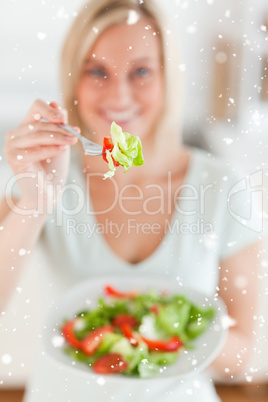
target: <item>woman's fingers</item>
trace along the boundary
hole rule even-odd
[[[8,163],[15,168],[19,170],[24,169],[29,164],[45,160],[49,158],[53,158],[67,149],[69,145],[74,145],[77,141],[76,137],[54,123],[39,121],[37,122],[27,123],[8,133],[6,137],[5,152]]]
[[[63,108],[56,102],[51,102],[49,105],[55,109],[59,111],[63,114],[63,122],[64,124],[68,124],[68,114],[67,110]]]
[[[68,145],[61,145],[57,146],[50,146],[48,147],[44,146],[40,146],[33,148],[25,148],[20,150],[14,149],[10,152],[8,156],[13,159],[13,164],[15,163],[17,165],[39,162],[47,159],[52,158],[63,152],[64,152],[68,149]]]
[[[42,118],[44,118],[51,122],[58,123],[64,123],[66,120],[66,112],[64,112],[64,109],[60,109],[58,104],[55,102],[50,103],[52,104],[48,104],[42,100],[38,99],[36,100],[35,100],[30,109],[23,120],[21,124],[24,124],[32,122],[38,121]]]
[[[61,109],[60,105],[54,102],[48,104],[41,100],[36,100],[33,104],[23,121],[17,128],[11,131],[6,135],[5,152],[7,161],[14,172],[33,171],[41,170],[48,171],[53,165],[57,171],[57,176],[64,181],[67,177],[70,145],[77,143],[77,138],[58,125],[67,123],[67,114],[65,109]]]
[[[73,143],[77,142],[74,136],[59,126],[58,125],[63,123],[66,124],[68,119],[66,110],[61,108],[59,104],[55,102],[48,104],[42,100],[37,99],[32,105],[23,121],[18,128],[8,133],[6,137],[6,142],[12,142],[14,146],[23,147],[27,147],[39,145],[61,144],[67,141]],[[46,120],[46,122],[41,120],[42,119]],[[20,139],[19,137],[24,137]]]
[[[6,137],[6,144],[8,144],[12,147],[23,148],[27,148],[34,147],[40,145],[54,145],[69,144],[73,145],[77,142],[77,138],[63,129],[54,124],[48,123],[39,122],[37,123],[24,125],[15,130],[8,133]]]
[[[57,144],[59,145],[64,143],[73,145],[77,142],[77,138],[66,130],[60,127],[56,124],[49,123],[45,122],[38,122],[36,123],[31,123],[21,126],[16,129],[9,132],[6,136],[6,144],[10,147],[16,147],[20,148],[29,147],[34,147],[38,145],[53,145]]]

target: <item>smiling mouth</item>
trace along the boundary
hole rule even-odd
[[[125,123],[123,122],[128,122],[132,120],[137,117],[138,114],[137,111],[133,112],[133,111],[111,111],[108,112],[106,111],[105,115],[108,120],[118,122]]]

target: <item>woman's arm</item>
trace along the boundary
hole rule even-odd
[[[256,313],[256,308],[258,297],[258,267],[261,248],[261,244],[257,242],[239,252],[235,255],[222,261],[220,265],[220,269],[219,296],[225,301],[232,324],[229,330],[227,341],[221,352],[214,362],[212,366],[219,374],[227,379],[233,379],[236,375],[240,374],[250,355],[254,338],[253,330],[254,316]]]
[[[49,211],[54,207],[64,185],[67,176],[69,163],[69,146],[77,142],[76,138],[57,125],[66,122],[66,115],[56,103],[48,104],[38,99],[33,104],[22,123],[16,129],[9,132],[6,137],[5,152],[7,160],[14,173],[12,180],[17,183],[20,189],[21,197],[15,203],[12,197],[11,186],[7,183],[5,196],[0,205],[0,253],[1,257],[0,268],[0,310],[2,310],[14,288],[28,256],[33,251]],[[48,123],[41,120],[43,118],[47,119]]]
[[[2,198],[0,205],[0,247],[1,253],[0,274],[1,278],[0,285],[0,313],[4,310],[5,306],[11,295],[17,283],[26,261],[31,252],[34,248],[46,219],[46,215],[42,214],[36,216],[32,215],[23,216],[14,211],[9,208],[8,204],[16,205],[16,207],[23,210],[26,206],[19,200],[12,199],[8,200]]]

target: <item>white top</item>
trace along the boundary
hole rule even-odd
[[[219,276],[219,262],[258,239],[257,233],[238,222],[243,218],[245,223],[250,222],[249,214],[252,210],[249,193],[241,184],[245,180],[242,174],[231,170],[226,163],[197,149],[193,149],[189,167],[172,220],[167,226],[167,232],[159,247],[146,260],[134,265],[124,261],[116,255],[106,242],[102,233],[106,230],[116,230],[109,221],[103,226],[98,223],[93,213],[80,163],[76,153],[72,157],[68,182],[64,192],[62,205],[58,204],[56,211],[50,216],[40,239],[43,255],[39,268],[44,291],[43,302],[47,314],[55,301],[74,284],[91,277],[116,275],[125,276],[130,275],[162,277],[166,279],[179,278],[184,285],[212,295],[216,292]],[[95,401],[102,402],[151,401],[160,402],[176,400],[186,402],[215,402],[219,400],[216,394],[211,380],[203,373],[181,384],[174,379],[157,380],[149,383],[142,380],[137,387],[125,380],[126,386],[120,386],[115,382],[94,379],[68,372],[68,368],[57,365],[43,354],[43,347],[41,343],[37,366],[29,385],[24,402],[78,402]],[[129,230],[135,230],[135,217],[129,223]]]

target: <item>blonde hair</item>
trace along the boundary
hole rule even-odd
[[[168,143],[169,147],[173,140],[178,143],[181,121],[180,111],[181,107],[181,98],[182,92],[179,65],[179,50],[178,45],[174,40],[175,33],[170,28],[165,19],[162,10],[159,9],[154,0],[91,0],[85,4],[76,18],[66,38],[62,53],[61,80],[64,106],[68,111],[70,124],[77,125],[82,128],[84,134],[90,135],[88,128],[84,127],[77,110],[75,96],[76,91],[81,74],[85,58],[99,36],[108,28],[113,25],[121,23],[127,20],[130,11],[134,10],[141,16],[147,17],[151,22],[158,35],[161,44],[163,63],[163,67],[165,86],[165,93],[163,101],[163,111],[157,123],[156,134],[156,142],[163,152],[163,145]]]

